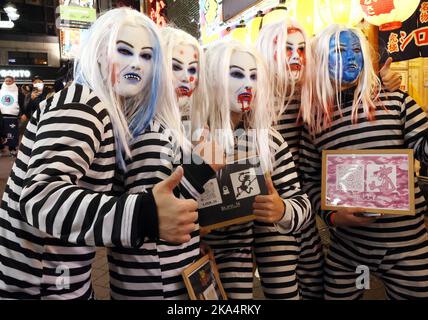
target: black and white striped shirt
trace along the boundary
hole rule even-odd
[[[276,129],[270,128],[269,133],[270,149],[273,156],[271,177],[274,185],[279,195],[283,200],[286,206],[286,211],[282,220],[275,224],[278,231],[284,234],[292,234],[299,231],[310,219],[313,219],[310,203],[307,195],[302,192],[293,159],[287,144]],[[204,236],[203,240],[212,248],[218,250],[224,250],[244,248],[252,245],[254,237],[253,229],[253,222],[230,226],[214,230]],[[250,136],[254,131],[243,131],[242,135],[238,137],[236,147],[239,151],[244,150],[246,146],[251,146],[250,142],[255,140]],[[255,150],[246,150],[250,154]],[[261,225],[265,224],[255,222]]]
[[[425,113],[408,94],[400,91],[391,92],[382,92],[375,113],[375,121],[368,121],[363,114],[361,106],[358,113],[358,123],[352,123],[351,117],[353,93],[354,87],[342,92],[342,109],[343,117],[340,117],[338,109],[334,112],[331,128],[319,134],[313,139],[305,126],[301,142],[300,155],[300,167],[304,184],[304,188],[311,200],[315,211],[319,213],[329,226],[331,211],[320,212],[321,182],[321,150],[352,149],[403,149],[408,148],[414,150],[415,158],[424,163],[428,163],[428,119]],[[338,227],[331,231],[339,237],[346,238],[364,245],[373,247],[398,247],[422,241],[428,236],[424,223],[425,201],[415,178],[415,198],[416,216],[387,215],[380,218],[374,223],[363,227]]]
[[[139,249],[113,248],[109,250],[108,257],[110,268],[110,286],[113,299],[188,299],[187,293],[182,276],[182,271],[199,257],[199,229],[191,233],[191,241],[180,245],[171,244],[161,239],[157,240],[146,238],[143,245]],[[204,190],[203,185],[214,175],[214,171],[206,164],[194,165],[187,163],[183,164],[183,153],[177,145],[174,135],[155,119],[141,136],[136,138],[131,147],[132,159],[127,161],[127,171],[125,175],[125,188],[128,193],[134,194],[150,189],[157,183],[165,179],[174,171],[176,166],[183,165],[184,175],[180,183],[179,188],[175,190],[176,196],[183,198],[190,198],[197,199]]]
[[[116,245],[128,247],[140,245],[144,235],[141,223],[143,214],[149,220],[156,216],[156,208],[152,195],[131,195],[113,196],[115,180],[115,144],[111,122],[107,110],[94,93],[81,85],[73,84],[42,103],[31,119],[26,130],[2,200],[0,212],[0,298],[25,299],[85,299],[92,295],[90,279],[91,264],[95,254],[95,246],[109,246]]]
[[[300,138],[302,133],[303,127],[303,122],[298,120],[300,109],[301,104],[300,99],[300,92],[296,92],[290,99],[290,101],[286,108],[284,112],[280,115],[278,120],[274,127],[282,136],[287,143],[290,151],[293,157],[296,168],[298,168],[299,158],[299,148]]]

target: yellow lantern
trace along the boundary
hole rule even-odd
[[[401,27],[403,21],[407,20],[415,11],[418,7],[420,2],[419,0],[365,0],[361,2],[361,7],[364,13],[365,20],[372,24],[377,25],[381,31],[385,31],[397,29]]]
[[[309,36],[313,36],[316,32],[315,27],[315,0],[298,1],[290,3],[293,5],[289,7],[290,11],[290,15],[296,20],[297,20]]]
[[[247,44],[247,34],[248,36],[246,25],[245,27],[244,21],[240,21],[240,24],[236,26],[235,27],[235,28],[231,30],[230,35],[231,38],[235,40],[239,41],[244,44]]]
[[[315,26],[318,30],[325,27],[330,24],[335,23],[342,24],[348,26],[354,26],[358,24],[363,18],[363,13],[359,2],[364,0],[321,0],[317,2],[317,6],[316,10],[319,14],[321,18],[321,25]]]
[[[286,4],[281,3],[263,16],[262,23],[262,27],[269,24],[278,22],[284,20],[284,18],[288,16],[287,9],[288,8],[284,5]]]
[[[249,21],[247,26],[249,34],[249,40],[251,44],[255,44],[257,40],[261,26],[263,15],[262,11],[259,11],[256,16]]]

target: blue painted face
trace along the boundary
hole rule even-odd
[[[339,38],[340,44],[338,53],[335,50],[336,43],[334,35],[331,37],[329,45],[330,49],[329,54],[329,66],[330,78],[335,79],[336,70],[336,63],[339,70],[339,52],[342,59],[342,84],[350,84],[356,81],[361,72],[364,65],[364,61],[360,42],[358,37],[352,31],[341,31]]]

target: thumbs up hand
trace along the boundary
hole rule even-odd
[[[254,211],[253,212],[256,217],[256,221],[267,223],[275,223],[279,221],[283,218],[285,211],[285,204],[284,202],[276,190],[270,177],[267,177],[266,182],[269,195],[262,195],[256,196],[253,206]]]
[[[386,61],[382,68],[380,70],[380,75],[383,83],[386,89],[391,92],[395,91],[399,89],[401,84],[402,78],[399,73],[395,72],[390,69],[393,60],[390,56]]]
[[[157,208],[159,225],[159,234],[160,238],[168,242],[180,244],[190,241],[191,238],[190,233],[196,229],[195,221],[197,220],[198,216],[196,211],[198,206],[197,202],[191,199],[178,199],[173,193],[174,188],[179,184],[183,176],[184,172],[182,167],[178,167],[168,178],[154,186],[153,190],[153,194]]]

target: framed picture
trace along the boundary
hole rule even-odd
[[[255,219],[253,212],[253,207],[254,198],[258,195],[268,193],[265,179],[257,157],[250,157],[252,158],[243,159],[227,164],[223,169],[218,172],[216,177],[208,181],[204,186],[205,191],[198,200],[198,212],[199,224],[202,232],[208,232],[211,230],[231,225],[247,222]]]
[[[396,150],[390,149],[386,150],[378,149],[376,150],[323,150],[322,157],[322,185],[321,210],[336,210],[342,208],[362,208],[372,213],[415,215],[414,192],[414,167],[413,150],[406,149]]]
[[[212,253],[211,253],[204,256],[188,267],[183,272],[183,278],[191,300],[227,300],[227,296],[221,283],[218,271]]]

